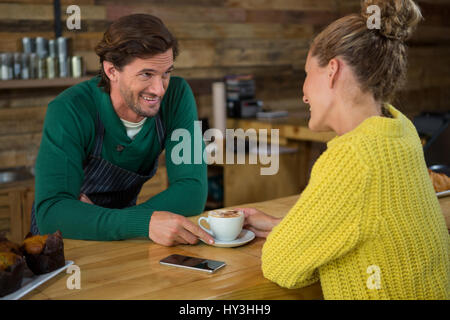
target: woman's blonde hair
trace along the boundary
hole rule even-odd
[[[409,39],[415,28],[422,19],[422,15],[418,6],[411,0],[368,0],[361,3],[362,10],[360,14],[354,14],[346,16],[333,22],[314,39],[311,48],[311,55],[318,58],[320,67],[325,67],[332,58],[340,57],[351,66],[358,80],[363,92],[371,91],[376,101],[383,103],[390,102],[396,92],[404,83],[407,67],[407,48],[404,42]],[[372,5],[376,5],[380,9],[381,17],[379,29],[369,29],[367,22],[371,14],[367,13],[367,8]]]

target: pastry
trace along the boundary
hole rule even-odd
[[[47,273],[55,270],[65,265],[64,248],[63,240],[61,232],[58,231],[53,234],[45,235],[37,235],[33,236],[30,232],[26,237],[21,248],[25,256],[27,265],[32,272],[37,275]]]
[[[22,255],[21,250],[19,245],[13,242],[8,240],[4,235],[0,235],[0,252],[12,252],[16,254]]]
[[[25,267],[25,260],[21,253],[18,245],[8,240],[2,236],[0,239],[0,297],[4,296],[13,292],[19,289],[21,285],[24,273]]]
[[[433,184],[433,186],[436,192],[441,192],[443,191],[450,190],[450,177],[449,177],[443,173],[437,173],[429,169],[429,174]]]

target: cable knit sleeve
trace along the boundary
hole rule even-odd
[[[352,146],[348,143],[330,146],[322,155],[314,165],[309,183],[294,206],[280,223],[269,235],[263,247],[262,254],[262,269],[266,278],[288,288],[297,288],[306,286],[318,281],[318,268],[348,253],[357,246],[361,238],[360,226],[364,203],[365,190],[369,176],[369,171],[359,158]]]

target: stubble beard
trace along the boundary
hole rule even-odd
[[[130,89],[125,91],[121,89],[120,88],[121,94],[126,104],[132,111],[138,115],[143,117],[150,118],[154,117],[158,112],[160,107],[160,103],[159,101],[158,105],[153,108],[149,109],[149,111],[144,111],[142,107],[140,106],[139,101],[141,93],[140,93],[135,97],[134,98],[133,93]]]

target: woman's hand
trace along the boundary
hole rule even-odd
[[[257,209],[253,208],[236,208],[236,210],[243,211],[245,216],[244,227],[245,228],[254,232],[257,237],[261,237],[266,238],[271,231],[273,227],[277,225],[281,220],[281,218],[276,218],[265,213]]]

